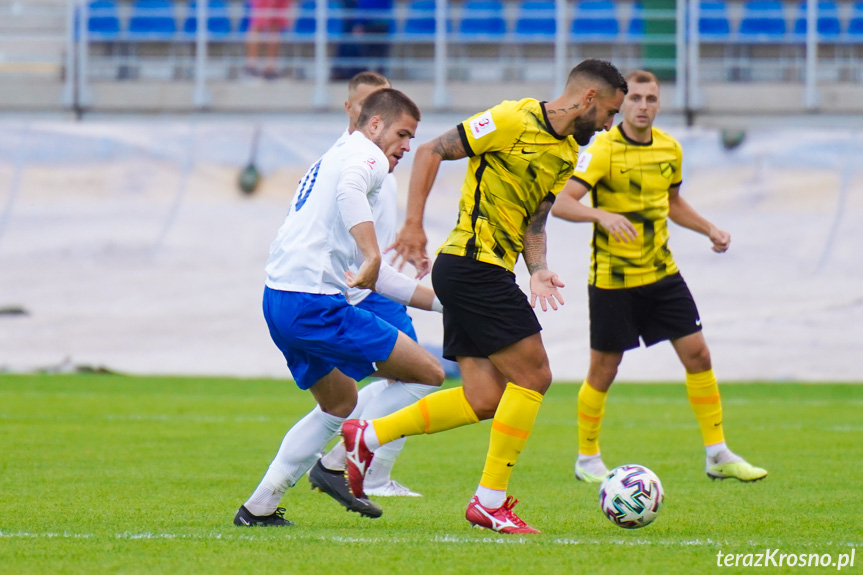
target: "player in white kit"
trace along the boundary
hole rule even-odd
[[[417,280],[402,275],[400,288],[396,298],[382,296],[374,291],[351,288],[347,294],[348,302],[373,313],[417,341],[416,333],[405,306],[441,312],[443,308],[431,289],[420,285]],[[370,418],[386,415],[420,399],[437,388],[430,386],[379,379],[359,389],[357,406],[351,417]],[[366,504],[352,495],[344,477],[345,455],[344,445],[340,441],[310,469],[309,478],[312,487],[329,495],[349,510],[363,512]],[[402,439],[387,444],[376,456],[368,471],[364,485],[367,494],[373,496],[409,496],[416,497],[420,495],[391,478],[392,468],[406,441]],[[373,207],[373,215],[379,247],[383,250],[394,242],[397,228],[397,183],[391,172],[382,183],[378,201]],[[348,83],[348,97],[344,105],[350,124],[340,139],[347,138],[355,129],[365,99],[377,90],[392,87],[386,77],[376,72],[366,71],[356,74]],[[393,390],[381,398],[377,395],[391,384],[400,387],[398,391]]]
[[[357,131],[340,140],[315,163],[301,180],[287,216],[270,248],[263,308],[272,339],[283,354],[299,388],[309,390],[321,409],[310,412],[288,431],[273,462],[254,493],[237,512],[233,523],[242,526],[291,526],[278,505],[286,490],[308,471],[326,445],[357,405],[356,381],[375,374],[391,379],[440,386],[445,376],[438,360],[400,330],[369,312],[349,304],[344,296],[351,287],[380,290],[386,294],[396,272],[382,262],[372,215],[383,181],[410,147],[420,116],[417,106],[401,92],[383,88],[367,98],[357,123]],[[379,516],[381,510],[368,500],[364,515]]]

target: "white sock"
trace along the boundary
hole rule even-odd
[[[601,461],[601,452],[597,452],[596,454],[588,455],[584,455],[580,453],[578,455],[578,461],[583,464],[591,462],[595,460]]]
[[[743,461],[744,459],[734,453],[727,447],[726,443],[722,442],[704,447],[710,464],[714,465],[732,463]]]
[[[332,449],[321,458],[322,465],[326,468],[333,471],[344,471],[345,467],[345,459],[346,451],[343,442],[339,441],[334,445]]]
[[[381,447],[381,445],[375,431],[373,424],[369,421],[367,426],[363,434],[364,440],[367,447],[370,451],[374,452]]]
[[[725,441],[720,443],[713,444],[705,447],[707,457],[714,458],[722,452],[728,449]]]
[[[368,448],[374,452],[381,447],[373,425],[371,419],[384,416],[413,403],[437,388],[420,384],[410,383],[394,382],[374,397],[364,410],[361,418],[370,422],[364,433],[365,442]]]
[[[396,459],[404,445],[406,438],[403,437],[383,445],[374,452],[374,457],[365,477],[363,485],[367,488],[374,488],[386,485],[390,480],[393,467]]]
[[[359,417],[366,420],[370,420],[388,415],[412,404],[439,388],[427,385],[412,383],[405,383],[396,381],[392,383],[375,396],[364,407]]]
[[[369,420],[388,415],[421,399],[438,388],[426,385],[414,383],[393,382],[390,386],[368,404],[362,414],[362,418]],[[404,446],[406,438],[400,438],[381,446],[375,450],[375,456],[368,470],[364,484],[371,488],[383,486],[390,480],[391,471],[397,458]]]
[[[274,490],[268,487],[262,482],[257,488],[245,504],[245,506],[253,515],[260,516],[271,515],[275,510],[285,491]]]
[[[362,418],[365,409],[372,400],[389,386],[389,381],[385,379],[379,379],[368,384],[358,391],[357,402],[356,406],[347,419],[353,419]]]
[[[316,408],[299,421],[287,432],[275,457],[258,487],[245,505],[252,514],[258,516],[270,515],[274,512],[283,494],[290,487],[311,468],[330,439],[335,436],[345,419],[325,413]]]
[[[374,397],[389,386],[389,382],[385,379],[379,379],[368,384],[358,391],[357,405],[347,419],[360,418],[365,408]],[[345,449],[343,443],[337,442],[334,447],[321,458],[321,462],[324,467],[330,470],[337,471],[343,471],[345,468]],[[318,406],[316,409],[321,410]]]
[[[478,498],[481,505],[489,510],[493,510],[501,507],[504,503],[506,499],[506,490],[495,490],[479,485],[475,493]]]

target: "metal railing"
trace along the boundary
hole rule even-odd
[[[674,9],[638,9],[634,3],[612,3],[609,8],[584,14],[568,0],[539,0],[533,11],[521,11],[522,0],[468,11],[466,2],[438,1],[418,12],[416,3],[397,3],[390,11],[350,8],[323,1],[299,4],[283,15],[291,23],[288,30],[263,32],[240,29],[243,20],[274,14],[247,13],[238,1],[211,10],[208,0],[197,2],[192,13],[186,1],[149,14],[174,20],[173,31],[150,35],[131,30],[132,4],[66,0],[62,21],[66,30],[50,33],[64,48],[41,64],[26,61],[24,49],[19,63],[0,60],[0,69],[43,69],[64,79],[63,106],[85,109],[93,105],[93,80],[128,82],[149,75],[140,70],[162,70],[149,76],[193,82],[192,107],[204,110],[212,105],[211,85],[214,80],[238,80],[249,60],[243,50],[250,39],[280,44],[278,64],[289,69],[293,77],[314,84],[308,108],[327,108],[329,101],[329,84],[338,70],[376,68],[396,79],[431,81],[433,108],[448,108],[452,82],[494,80],[501,82],[520,81],[546,84],[551,96],[561,90],[570,66],[583,57],[605,57],[625,68],[648,67],[675,79],[675,105],[686,110],[699,110],[703,105],[704,76],[721,81],[756,81],[777,77],[784,82],[803,82],[805,109],[818,109],[821,78],[839,78],[852,83],[863,79],[858,70],[863,42],[847,35],[828,37],[816,30],[821,13],[818,1],[807,3],[805,31],[765,38],[737,33],[737,18],[730,18],[734,29],[721,36],[701,33],[700,19],[717,17],[708,10],[702,14],[699,0],[678,0]],[[574,22],[580,17],[617,22],[617,32],[576,33]],[[45,34],[13,31],[0,27],[0,41],[32,43]],[[481,22],[501,19],[502,25],[492,32],[464,28],[468,18]],[[383,20],[385,28],[370,32],[347,24]],[[751,52],[765,46],[785,50],[780,57],[771,54],[761,59]],[[232,30],[209,30],[211,18],[228,18]],[[31,15],[57,19],[57,9],[30,7]],[[386,46],[377,53],[350,54],[346,47]],[[92,25],[116,16],[117,27],[107,32]],[[672,23],[673,32],[653,32],[655,22]],[[797,17],[796,2],[785,5],[784,18]],[[420,31],[408,29],[409,22],[424,18],[426,28]],[[820,49],[840,47],[831,57],[818,59]],[[192,33],[186,30],[185,21],[192,16],[198,24]],[[15,2],[9,10],[29,10],[26,2]],[[666,54],[657,56],[650,46],[661,46]],[[793,73],[777,74],[779,66],[785,66]],[[719,58],[706,54],[718,47]],[[739,15],[742,3],[731,5]],[[846,72],[832,72],[841,66]]]

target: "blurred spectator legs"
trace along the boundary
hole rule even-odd
[[[275,79],[279,74],[277,67],[280,44],[279,35],[289,26],[288,12],[290,8],[291,0],[252,0],[252,13],[247,44],[245,73],[255,76],[262,76],[267,79]],[[265,53],[262,58],[262,43]]]

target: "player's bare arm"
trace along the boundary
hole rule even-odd
[[[543,201],[536,212],[532,215],[525,231],[522,255],[530,274],[531,306],[534,308],[538,299],[543,311],[547,311],[549,304],[554,310],[558,310],[558,304],[563,305],[564,301],[557,288],[564,286],[556,274],[548,269],[546,257],[547,249],[546,223],[548,215],[552,207],[552,201]]]
[[[382,259],[378,245],[373,222],[367,221],[353,226],[349,231],[356,242],[363,257],[363,261],[358,270],[355,274],[349,272],[345,274],[348,286],[366,289],[374,289],[379,274]]]
[[[629,219],[622,215],[613,213],[597,208],[593,208],[582,203],[582,198],[588,193],[589,189],[584,183],[579,180],[572,178],[565,185],[554,204],[551,212],[554,216],[564,220],[578,223],[585,222],[596,223],[604,229],[616,240],[622,242],[629,242],[637,237],[637,231]]]
[[[412,264],[417,271],[417,278],[425,277],[430,270],[430,264],[426,249],[427,239],[423,225],[424,212],[427,200],[442,161],[447,160],[457,160],[468,156],[457,129],[453,128],[442,135],[422,145],[417,149],[410,177],[405,224],[397,235],[395,242],[385,251],[396,250],[396,255],[391,262],[400,272],[406,262]]]
[[[681,226],[707,236],[713,244],[712,248],[715,253],[724,253],[730,246],[731,237],[729,233],[720,229],[700,215],[679,193],[679,186],[673,186],[669,192],[669,219]]]
[[[427,311],[433,311],[433,307],[436,295],[433,290],[425,286],[418,285],[408,305],[413,308],[420,309]]]

